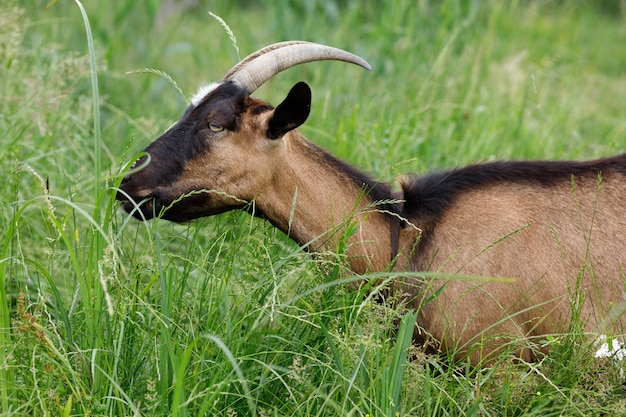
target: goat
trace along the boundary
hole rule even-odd
[[[147,147],[121,183],[116,197],[127,212],[142,220],[158,217],[179,223],[249,206],[254,201],[254,215],[267,219],[296,242],[316,252],[334,250],[351,222],[359,227],[348,238],[347,259],[355,274],[388,271],[398,275],[388,289],[418,311],[417,343],[434,338],[441,350],[476,361],[496,352],[511,339],[525,341],[513,351],[524,360],[535,360],[540,337],[567,331],[574,308],[589,332],[613,332],[621,330],[620,318],[626,304],[623,278],[626,259],[626,154],[588,162],[525,161],[485,163],[419,177],[410,174],[400,179],[401,192],[392,192],[389,185],[374,180],[311,143],[296,130],[308,118],[312,94],[308,85],[299,81],[277,107],[250,96],[259,86],[282,70],[302,63],[327,59],[344,61],[370,69],[369,63],[354,54],[324,45],[295,41],[270,45],[248,56],[232,68],[220,82],[201,89],[178,122]],[[496,278],[486,280],[453,278],[460,275]]]

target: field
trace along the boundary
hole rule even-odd
[[[504,355],[494,366],[469,367],[444,355],[427,355],[409,343],[412,314],[380,306],[365,292],[347,290],[346,282],[359,279],[345,270],[341,257],[312,257],[267,223],[238,211],[177,226],[164,221],[139,222],[125,215],[112,199],[132,157],[178,119],[198,86],[219,79],[240,58],[270,43],[299,38],[340,47],[362,56],[374,66],[371,72],[336,62],[312,63],[280,73],[254,94],[277,105],[296,81],[306,81],[313,90],[312,114],[300,132],[336,156],[389,183],[403,172],[423,173],[479,161],[511,159],[590,159],[626,151],[626,5],[625,1],[436,1],[276,0],[270,7],[254,1],[83,1],[68,1],[2,0],[0,11],[0,152],[0,223],[0,415],[7,416],[552,416],[626,415],[626,394],[621,363],[593,358],[594,349],[574,322],[570,333],[545,340],[553,350],[538,363],[519,363]]]

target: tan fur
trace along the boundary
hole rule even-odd
[[[369,202],[362,190],[353,185],[350,179],[346,178],[320,159],[316,149],[296,132],[291,132],[283,138],[281,165],[275,172],[270,186],[256,198],[256,203],[281,230],[286,230],[295,241],[301,244],[313,242],[312,247],[315,251],[335,251],[339,239],[350,222],[358,222],[358,230],[350,237],[348,252],[351,269],[359,275],[369,271],[381,271],[389,264],[390,255],[389,221],[380,212],[368,207]]]
[[[577,293],[584,297],[581,316],[589,332],[621,332],[621,327],[602,322],[611,308],[623,308],[625,303],[623,273],[626,259],[626,184],[623,177],[616,174],[603,179],[599,188],[594,180],[579,181],[573,189],[567,182],[556,187],[544,188],[525,185],[494,185],[468,193],[459,198],[436,228],[436,238],[410,260],[409,268],[413,270],[428,270],[469,276],[492,277],[493,281],[448,279],[418,280],[405,279],[400,288],[413,294],[413,305],[420,308],[420,322],[424,331],[442,343],[445,349],[459,349],[459,356],[471,349],[471,343],[483,341],[482,351],[475,351],[470,355],[476,362],[496,348],[505,345],[510,336],[528,338],[538,344],[545,335],[566,332],[572,315],[570,305]],[[416,237],[408,228],[401,238],[407,247]],[[430,303],[425,300],[445,283],[446,287]],[[530,360],[530,351],[522,350],[521,355]],[[509,282],[497,281],[498,277],[513,279]]]

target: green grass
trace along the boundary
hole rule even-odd
[[[402,172],[421,172],[489,159],[593,158],[625,151],[626,23],[623,2],[559,1],[498,2],[400,0],[393,2],[321,1],[279,1],[270,7],[250,1],[212,2],[180,13],[160,14],[160,2],[84,2],[92,33],[90,37],[76,2],[61,0],[45,9],[43,2],[7,0],[0,7],[0,152],[2,156],[0,194],[0,405],[1,415],[343,416],[424,415],[538,416],[555,415],[623,415],[626,411],[621,372],[611,361],[597,362],[576,325],[568,335],[551,339],[552,353],[539,364],[516,364],[503,354],[494,367],[467,369],[446,356],[430,357],[408,343],[414,323],[413,313],[386,309],[361,292],[348,291],[341,257],[313,259],[269,225],[240,212],[180,225],[159,222],[139,223],[119,211],[111,198],[127,161],[179,117],[187,103],[169,80],[144,67],[167,73],[189,97],[201,83],[217,80],[241,56],[272,42],[290,39],[310,40],[345,48],[366,58],[375,67],[372,72],[338,63],[317,63],[295,68],[274,78],[254,94],[276,104],[299,79],[312,85],[313,112],[301,132],[332,153],[389,182]],[[208,11],[220,16],[233,30],[239,53],[226,32]]]

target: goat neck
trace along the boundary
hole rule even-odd
[[[395,224],[382,207],[380,201],[391,199],[390,191],[386,185],[374,182],[351,167],[336,159],[306,139],[295,130],[284,136],[281,144],[282,160],[286,166],[276,172],[269,188],[259,195],[255,201],[263,216],[301,245],[305,245],[314,252],[337,251],[340,247],[343,238],[347,238],[347,254],[351,269],[357,273],[383,270],[389,265],[392,254],[392,242],[390,227]]]

